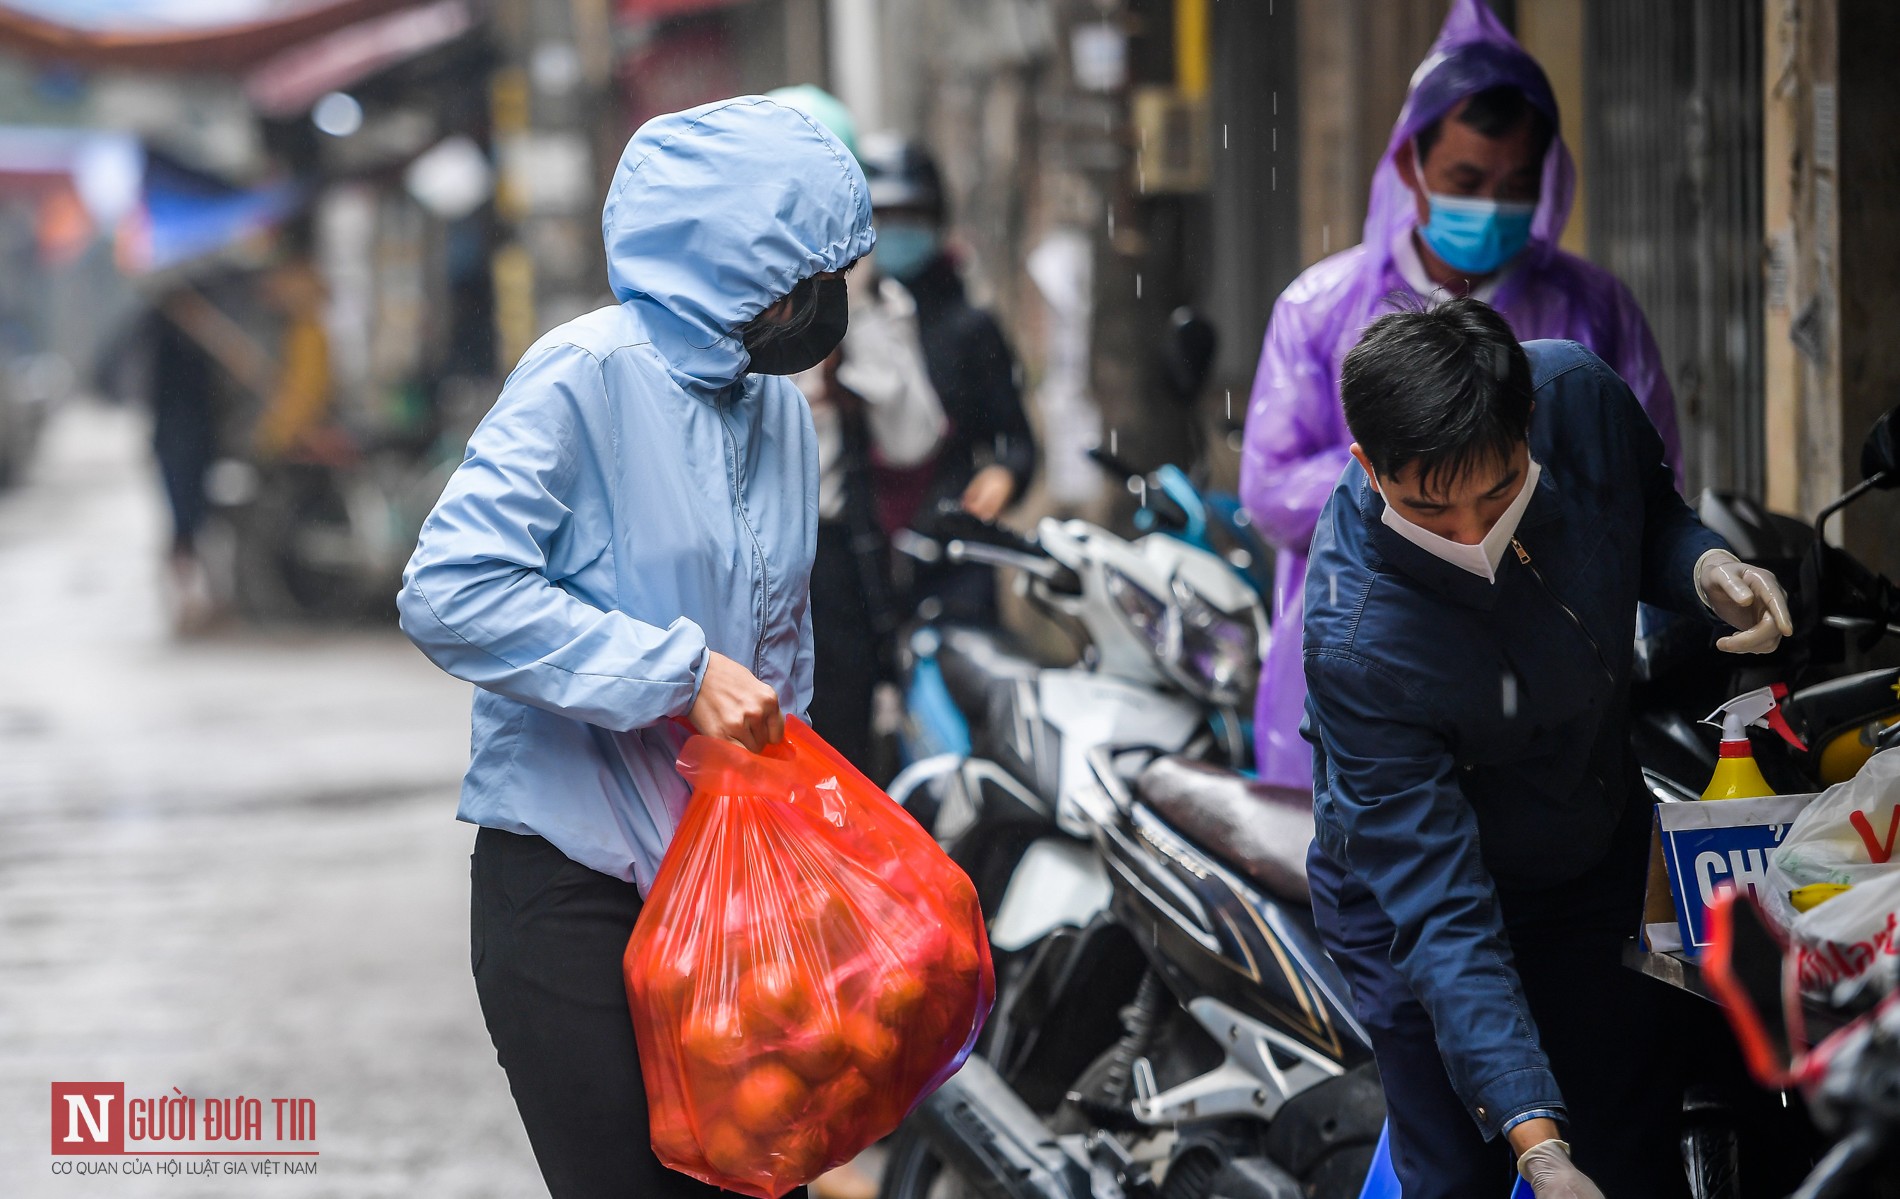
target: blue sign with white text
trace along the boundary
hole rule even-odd
[[[1724,889],[1744,890],[1760,899],[1765,898],[1770,854],[1785,837],[1791,824],[1814,795],[1790,795],[1751,799],[1700,801],[1657,805],[1656,816],[1660,844],[1670,883],[1685,954],[1694,956],[1707,942],[1705,913],[1711,901]]]

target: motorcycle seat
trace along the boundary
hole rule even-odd
[[[1024,640],[1005,628],[945,622],[936,627],[941,639],[936,655],[947,689],[966,718],[981,721],[987,713],[989,695],[996,686],[1035,678],[1047,665],[1036,658]]]
[[[1183,757],[1165,756],[1153,761],[1140,775],[1135,786],[1140,799],[1176,831],[1277,898],[1304,906],[1310,904],[1305,858],[1315,832],[1310,792],[1253,782],[1233,772]]]

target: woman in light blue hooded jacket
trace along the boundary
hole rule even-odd
[[[786,377],[821,361],[845,332],[844,271],[874,243],[865,177],[841,143],[808,115],[761,97],[743,97],[653,119],[636,132],[622,156],[602,216],[609,279],[618,302],[549,331],[522,357],[423,529],[398,599],[403,630],[440,667],[475,684],[471,756],[457,817],[480,826],[472,859],[472,963],[484,1015],[544,1176],[555,1198],[633,1195],[663,1199],[715,1191],[661,1166],[648,1145],[645,1102],[620,961],[641,902],[688,798],[673,762],[687,734],[672,718],[755,749],[783,734],[781,713],[808,709],[813,660],[807,597],[817,527],[817,447],[808,405]]]

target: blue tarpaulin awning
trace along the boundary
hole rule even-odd
[[[303,191],[294,181],[282,180],[248,188],[233,188],[154,155],[148,159],[138,210],[121,226],[117,256],[121,269],[133,275],[163,271],[217,252],[275,227],[298,210]]]

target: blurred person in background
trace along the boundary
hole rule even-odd
[[[1610,273],[1558,248],[1577,182],[1561,133],[1556,102],[1544,72],[1479,0],[1456,0],[1430,53],[1418,69],[1374,179],[1361,243],[1311,266],[1284,291],[1273,309],[1249,403],[1240,475],[1242,499],[1263,533],[1277,548],[1273,625],[1256,707],[1256,760],[1264,782],[1310,790],[1314,754],[1299,732],[1307,694],[1301,660],[1302,591],[1308,550],[1320,510],[1349,460],[1350,435],[1342,413],[1338,380],[1346,353],[1393,296],[1474,296],[1501,311],[1520,340],[1575,339],[1599,355],[1628,383],[1655,426],[1679,486],[1682,463],[1674,399],[1648,323],[1627,288]]]
[[[212,587],[198,550],[198,538],[208,511],[206,476],[217,451],[216,360],[170,316],[162,303],[147,315],[141,337],[150,360],[145,392],[152,414],[152,447],[171,516],[171,533],[166,555],[167,600],[175,633],[189,636],[210,625],[215,612]]]
[[[247,407],[219,399],[231,381],[258,406],[250,430],[250,456],[259,462],[332,461],[351,452],[347,436],[331,420],[332,383],[329,340],[323,317],[328,294],[321,275],[306,253],[294,248],[298,235],[294,229],[285,237],[294,247],[274,267],[243,279],[242,296],[255,299],[271,331],[265,336],[232,316],[206,293],[220,290],[210,278],[174,286],[156,302],[145,320],[141,341],[149,357],[147,391],[153,414],[153,445],[173,518],[173,533],[168,557],[167,594],[175,632],[187,636],[206,631],[221,617],[223,602],[199,551],[198,540],[208,512],[207,472],[222,449],[220,429]],[[227,429],[222,440],[240,440]]]
[[[332,383],[329,340],[324,320],[329,291],[311,259],[299,255],[272,270],[263,282],[265,301],[282,322],[273,386],[252,435],[259,456],[270,459],[297,453],[322,455],[319,444],[331,422]]]
[[[783,714],[807,711],[814,669],[808,587],[818,520],[817,439],[807,404],[788,379],[828,358],[848,326],[846,271],[875,241],[864,175],[840,141],[806,114],[762,97],[743,97],[651,119],[625,147],[602,219],[609,280],[618,303],[554,328],[522,357],[423,528],[398,598],[403,630],[440,667],[476,685],[470,765],[457,816],[479,826],[471,862],[471,962],[485,1019],[545,1180],[555,1199],[710,1197],[719,1191],[664,1168],[649,1145],[647,1103],[620,963],[642,903],[689,796],[674,763],[691,727],[756,751],[783,736]]]
[[[930,382],[917,325],[916,303],[902,286],[878,270],[875,250],[854,273],[848,328],[840,348],[822,364],[793,378],[811,406],[819,456],[819,524],[811,588],[812,620],[816,652],[811,713],[814,728],[851,761],[876,778],[871,729],[875,686],[887,673],[899,616],[891,592],[887,539],[878,522],[874,470],[909,471],[929,462],[940,447],[947,427],[942,404]],[[855,123],[843,103],[815,86],[801,85],[769,92],[771,98],[806,112],[836,134],[855,157],[858,151]]]
[[[888,533],[928,517],[940,504],[952,502],[979,520],[992,521],[1024,494],[1033,474],[1038,453],[1021,400],[1013,353],[994,317],[969,303],[956,261],[945,243],[947,208],[938,168],[923,145],[887,133],[863,138],[859,156],[869,181],[879,236],[878,273],[895,279],[913,299],[926,369],[948,425],[942,446],[926,463],[907,469],[888,463],[877,468],[880,522]],[[918,571],[914,599],[934,602],[945,616],[978,622],[995,622],[997,612],[993,571],[983,566],[941,564]]]

